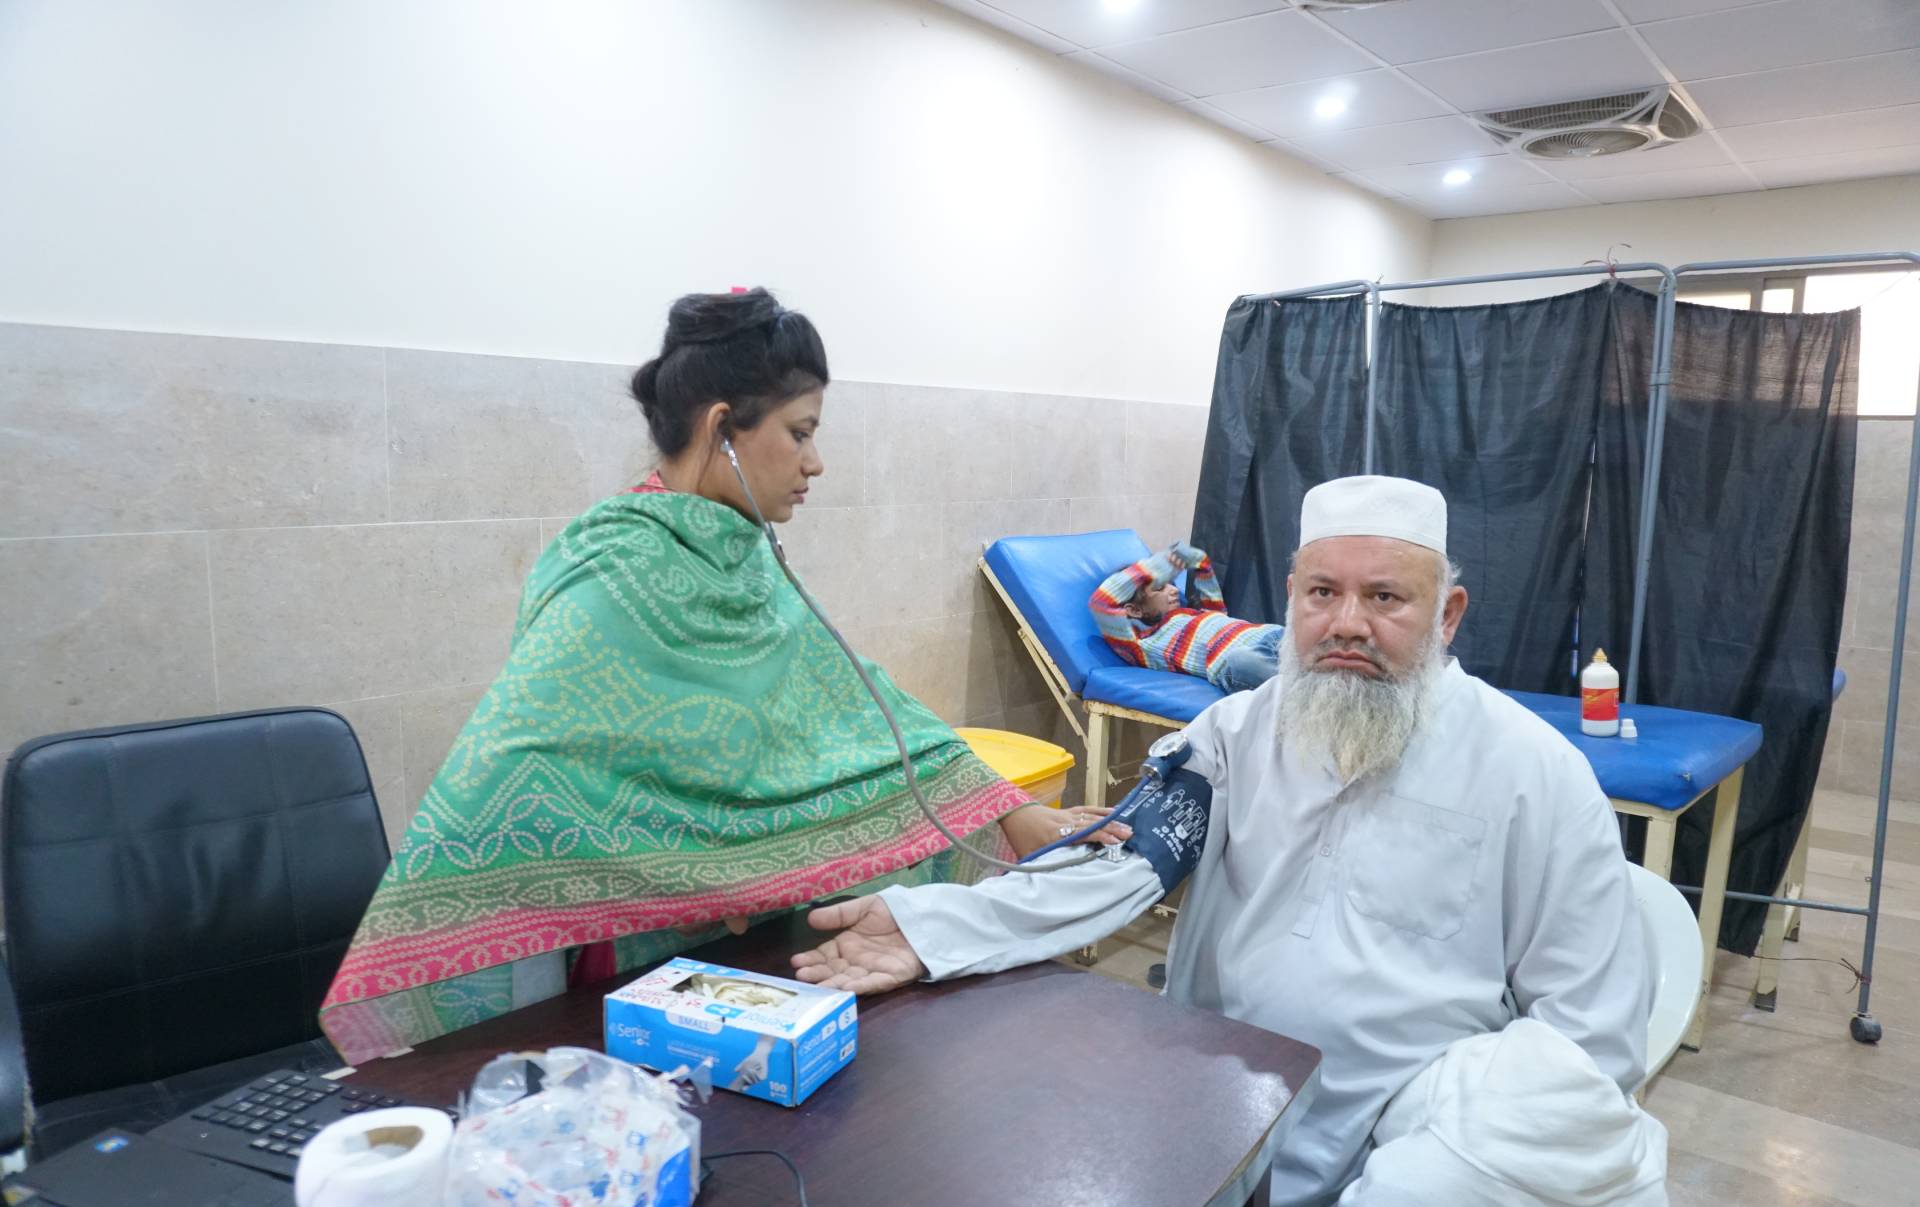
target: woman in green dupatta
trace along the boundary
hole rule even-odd
[[[782,575],[752,514],[784,523],[825,468],[813,444],[829,377],[821,338],[809,321],[760,291],[686,297],[674,303],[660,356],[637,371],[632,387],[663,461],[646,484],[589,508],[544,551],[525,588],[508,661],[454,743],[378,887],[322,1007],[322,1027],[350,1063],[398,1050],[563,990],[568,953],[579,953],[576,980],[647,966],[757,916],[894,883],[977,880],[987,867],[949,845],[912,799],[891,735],[855,671]],[[1025,853],[1097,818],[1093,812],[1043,810],[987,768],[943,722],[868,666],[903,729],[922,793],[950,830],[1003,857]],[[721,450],[731,442],[753,502]]]

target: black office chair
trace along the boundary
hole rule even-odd
[[[26,742],[9,759],[0,788],[0,898],[4,903],[6,971],[18,1004],[26,1077],[0,1047],[0,1094],[28,1086],[30,1151],[42,1158],[109,1125],[143,1131],[278,1067],[323,1072],[340,1064],[318,1029],[317,1010],[390,855],[359,741],[344,718],[324,709],[294,708],[55,735]]]

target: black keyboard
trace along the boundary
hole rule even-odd
[[[339,1084],[324,1077],[283,1071],[265,1076],[190,1113],[161,1125],[149,1134],[180,1147],[290,1179],[305,1145],[321,1129],[336,1120],[369,1110],[413,1104],[369,1090]]]

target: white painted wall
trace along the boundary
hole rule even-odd
[[[1445,277],[1573,265],[1605,257],[1613,244],[1616,258],[1678,265],[1697,261],[1890,250],[1920,250],[1920,175],[1699,198],[1586,207],[1479,218],[1445,220],[1435,223],[1432,276]],[[1427,300],[1437,304],[1464,304],[1539,295],[1590,283],[1578,281],[1556,285],[1464,287],[1431,293]]]
[[[837,377],[1156,400],[1205,401],[1223,310],[1235,294],[1333,279],[1426,271],[1432,223],[1170,107],[922,0],[345,0],[305,4],[231,0],[8,0],[0,19],[0,320],[633,362],[652,353],[670,298],[690,290],[766,283],[822,324]]]

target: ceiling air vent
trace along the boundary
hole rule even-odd
[[[1484,112],[1474,115],[1477,122],[1498,141],[1532,158],[1559,160],[1590,158],[1664,146],[1692,136],[1701,130],[1698,117],[1664,85],[1656,88],[1588,99]]]

